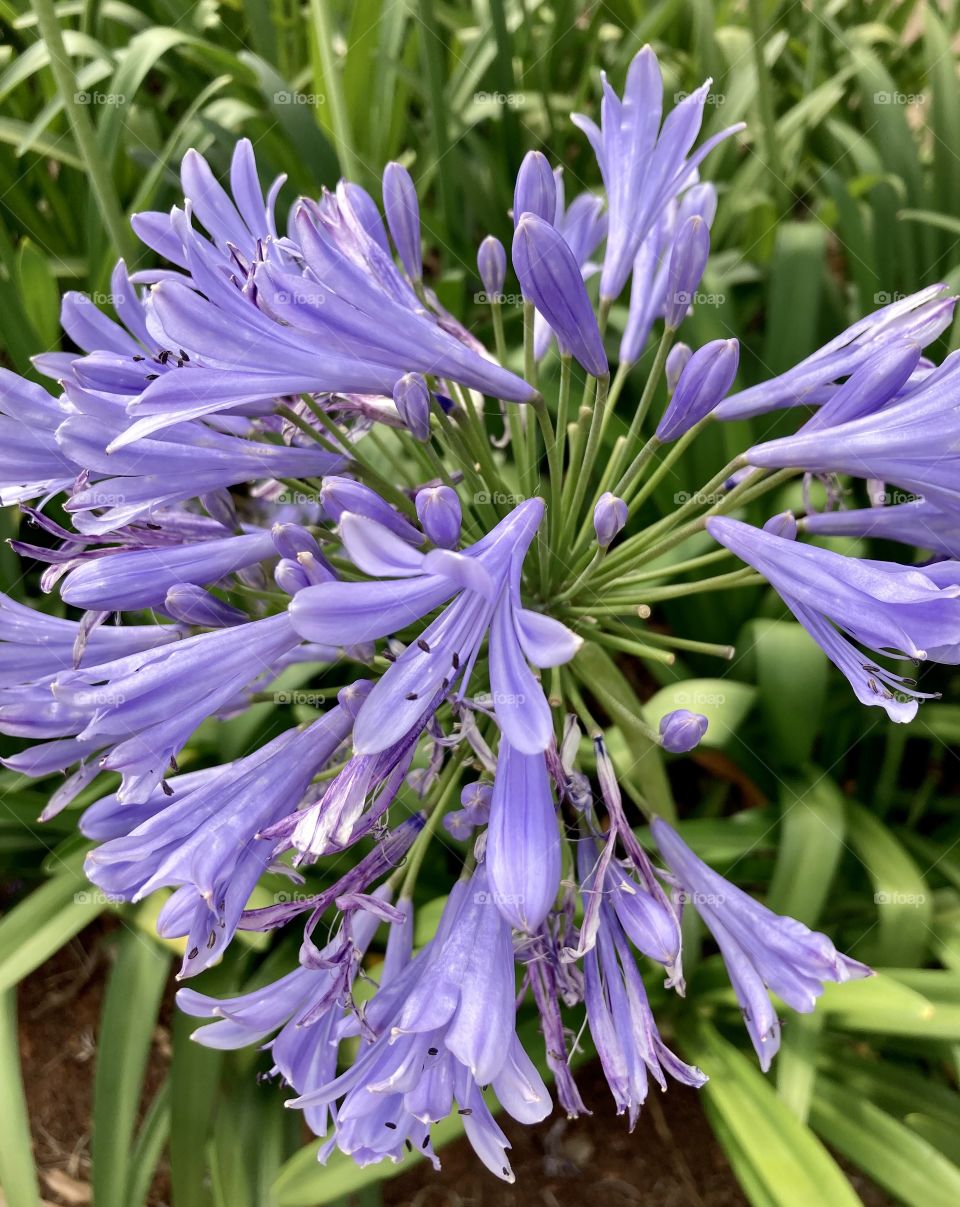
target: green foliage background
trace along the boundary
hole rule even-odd
[[[538,146],[566,165],[568,188],[598,183],[588,147],[567,121],[571,109],[595,110],[600,67],[619,89],[629,57],[647,40],[660,52],[670,95],[714,77],[708,131],[744,118],[749,130],[711,156],[707,170],[722,194],[705,289],[720,301],[696,312],[684,337],[692,344],[731,333],[743,340],[742,385],[783,370],[862,313],[937,279],[960,285],[960,99],[956,55],[960,24],[956,4],[683,0],[537,3],[532,0],[223,0],[63,0],[55,6],[0,1],[0,361],[31,376],[31,355],[58,345],[59,294],[68,287],[103,292],[118,251],[133,270],[151,263],[127,233],[125,214],[174,202],[181,153],[196,145],[223,174],[235,138],[251,136],[264,176],[286,171],[285,204],[349,174],[373,190],[387,158],[407,162],[419,184],[430,263],[442,301],[487,335],[475,298],[475,244],[489,231],[507,241],[513,174],[525,149]],[[828,989],[816,1016],[790,1016],[772,1075],[759,1073],[716,956],[699,959],[700,933],[687,934],[690,986],[686,1002],[653,1001],[684,1055],[710,1071],[703,1104],[751,1203],[761,1207],[859,1201],[832,1153],[865,1172],[897,1202],[934,1207],[960,1202],[960,827],[955,802],[960,709],[957,675],[942,675],[944,699],[904,728],[860,707],[770,594],[746,590],[666,606],[679,631],[737,644],[738,656],[718,679],[715,662],[652,666],[660,694],[649,704],[627,659],[592,653],[628,787],[636,716],[694,688],[714,701],[709,739],[722,772],[710,780],[671,770],[684,836],[710,863],[777,909],[829,930],[841,947],[881,970],[871,980]],[[35,822],[49,787],[0,773],[0,873],[9,907],[0,921],[0,1180],[8,1207],[37,1207],[40,1197],[19,1073],[15,1001],[17,984],[105,910],[118,915],[98,1046],[90,1171],[96,1207],[139,1207],[159,1160],[169,1165],[174,1207],[305,1207],[346,1198],[396,1171],[335,1160],[321,1169],[277,1092],[256,1084],[259,1053],[216,1054],[190,1043],[191,1019],[175,1017],[170,1072],[143,1114],[139,1108],[148,1051],[174,953],[150,937],[157,904],[117,908],[86,891],[75,809],[42,828]],[[266,947],[256,936],[200,981],[215,993],[270,978],[296,958],[289,935]],[[233,756],[289,718],[260,705],[238,720],[201,729],[188,755],[194,764]],[[679,468],[690,491],[751,438],[749,424],[722,428]],[[0,547],[0,583],[17,599],[33,592],[6,546]],[[654,506],[669,509],[677,481],[662,485]],[[63,31],[65,59],[51,40],[50,11]],[[20,522],[11,511],[0,518],[7,537]],[[424,936],[437,909],[422,910]]]

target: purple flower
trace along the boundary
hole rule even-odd
[[[275,553],[274,541],[269,531],[187,544],[106,553],[71,570],[63,581],[59,592],[65,602],[79,608],[117,611],[161,607],[170,588],[182,584],[204,585],[218,582],[232,573],[261,561]]]
[[[808,1013],[814,1009],[825,982],[842,982],[871,975],[869,967],[839,953],[826,935],[811,931],[799,921],[773,913],[716,873],[694,855],[673,828],[659,818],[651,826],[657,845],[688,900],[692,902],[718,944],[743,1013],[748,1032],[765,1072],[779,1048],[780,1026],[767,992],[772,992],[797,1012]]]
[[[100,766],[124,774],[119,799],[136,803],[144,801],[163,778],[167,768],[200,722],[236,698],[236,694],[260,674],[274,675],[273,664],[297,645],[299,639],[286,613],[230,628],[208,632],[167,645],[58,673],[50,679],[11,693],[9,702],[0,703],[0,731],[31,738],[74,738],[76,752],[71,762],[84,758],[92,750],[100,750]]]
[[[918,384],[876,410],[878,393],[862,388],[855,374],[826,406],[841,403],[849,392],[861,401],[860,412],[834,423],[812,424],[795,435],[772,440],[749,449],[745,455],[750,464],[763,467],[791,466],[817,473],[845,473],[862,478],[894,483],[943,509],[956,510],[960,504],[957,476],[960,457],[960,362],[955,354]],[[900,356],[900,379],[910,363],[901,356],[912,357],[915,346]]]
[[[455,489],[445,485],[422,488],[415,497],[415,505],[419,521],[425,533],[439,548],[452,549],[459,543],[462,523],[462,512],[460,502]]]
[[[532,301],[556,334],[562,351],[573,355],[587,372],[599,377],[609,372],[601,335],[577,260],[562,235],[550,223],[531,214],[523,214],[517,224],[513,244],[513,262],[525,298]]]
[[[514,1180],[506,1155],[509,1143],[487,1108],[478,1086],[490,1085],[507,1112],[522,1122],[537,1122],[550,1112],[550,1095],[515,1035],[515,982],[509,926],[492,902],[483,865],[468,882],[460,881],[451,894],[436,934],[427,947],[387,980],[365,1009],[360,1051],[351,1068],[318,1091],[294,1100],[291,1106],[310,1107],[340,1100],[333,1134],[321,1160],[336,1146],[362,1164],[386,1158],[399,1159],[407,1139],[429,1154],[429,1125],[450,1114],[457,1103],[468,1138],[481,1159],[499,1178]]]
[[[486,862],[494,900],[502,915],[516,929],[532,934],[542,925],[556,898],[560,884],[560,839],[556,807],[552,795],[545,761],[542,754],[527,755],[514,750],[506,736],[501,734],[498,760],[490,806],[490,819],[487,833]]]
[[[675,391],[682,374],[692,355],[692,351],[688,345],[678,342],[672,346],[666,360],[665,369],[665,376],[668,395],[672,395]]]
[[[892,540],[932,550],[938,554],[951,559],[960,559],[960,526],[956,512],[942,509],[933,503],[919,499],[896,504],[809,514],[802,520],[803,531],[815,535],[832,535],[862,537]]]
[[[731,396],[717,409],[717,418],[728,420],[750,417],[773,410],[800,405],[820,405],[831,397],[837,382],[855,372],[889,342],[913,341],[923,347],[934,341],[950,324],[957,298],[944,296],[946,285],[935,285],[890,304],[860,320],[784,374]]]
[[[686,316],[705,269],[710,249],[709,226],[700,215],[693,215],[681,225],[673,246],[667,278],[664,317],[666,328],[676,331]]]
[[[551,223],[563,237],[580,268],[582,277],[586,280],[598,270],[591,257],[606,233],[606,215],[601,197],[585,192],[575,197],[569,206],[565,206],[563,176],[561,168],[554,171],[556,186],[556,211]],[[537,360],[541,360],[548,350],[554,333],[544,316],[538,312],[535,317],[534,338],[534,352]]]
[[[378,682],[360,710],[353,737],[359,753],[375,754],[401,739],[436,704],[434,698],[457,685],[458,696],[464,696],[483,640],[489,628],[489,676],[498,723],[521,753],[542,753],[552,738],[552,719],[544,694],[527,661],[539,667],[558,665],[572,659],[581,641],[560,622],[521,607],[519,585],[522,561],[543,515],[543,500],[533,498],[519,505],[482,540],[460,553],[442,549],[420,553],[374,521],[345,513],[339,522],[345,551],[356,566],[381,582],[332,582],[300,591],[290,604],[290,618],[302,637],[327,644],[355,645],[399,632],[453,598],[453,602],[411,642]]]
[[[67,408],[47,393],[42,387],[17,376],[8,370],[0,368],[0,504],[5,506],[66,489],[78,474],[80,467],[72,462],[57,444],[55,431],[68,415]]]
[[[408,373],[399,378],[393,388],[393,397],[400,417],[407,428],[416,439],[427,442],[430,438],[430,392],[422,375],[414,373]]]
[[[871,653],[956,664],[960,659],[960,580],[955,563],[919,569],[888,562],[858,560],[815,546],[806,546],[726,517],[710,517],[706,526],[713,537],[764,575],[789,608],[848,679],[861,703],[883,707],[893,721],[908,722],[916,713],[919,700],[926,697],[901,676],[874,663],[857,648],[862,646]]]
[[[696,169],[713,147],[743,127],[737,124],[706,140],[696,152],[689,154],[698,135],[711,80],[683,99],[661,124],[663,86],[657,58],[649,45],[636,54],[629,67],[623,98],[618,98],[604,76],[600,128],[586,116],[574,115],[573,120],[590,140],[599,165],[607,195],[609,211],[609,230],[600,288],[601,298],[614,301],[623,289],[640,246],[652,226],[669,202],[696,180]]]
[[[298,803],[309,783],[349,733],[352,719],[346,710],[338,706],[304,731],[289,730],[252,755],[219,768],[198,787],[178,793],[176,777],[168,783],[172,793],[150,818],[135,825],[128,835],[111,839],[88,855],[85,869],[89,878],[112,897],[137,901],[165,885],[176,888],[158,917],[158,932],[165,937],[187,935],[187,953],[180,976],[194,975],[219,956],[233,936],[251,891],[273,858],[273,844],[256,839],[257,834]]]
[[[529,151],[524,157],[517,175],[514,194],[513,215],[516,226],[524,214],[529,213],[547,222],[553,222],[557,207],[557,188],[554,174],[545,156],[539,151]]]
[[[488,301],[498,300],[504,285],[507,263],[505,250],[501,242],[492,235],[487,235],[480,244],[477,255],[478,272]]]
[[[736,375],[739,359],[739,345],[736,339],[712,341],[694,352],[686,363],[656,431],[657,438],[662,442],[670,442],[681,436],[713,411],[731,385]]]
[[[661,743],[666,750],[677,754],[686,753],[698,746],[708,727],[708,719],[701,714],[697,714],[685,709],[679,709],[668,713],[660,719],[659,730]]]
[[[598,545],[601,549],[606,550],[626,524],[628,516],[628,510],[626,502],[608,491],[602,494],[594,508],[593,523]]]
[[[383,175],[383,203],[390,232],[405,270],[412,280],[419,281],[422,275],[422,260],[420,242],[420,221],[418,200],[415,185],[408,171],[399,163],[391,162],[386,165]]]
[[[585,998],[588,1025],[619,1114],[627,1113],[631,1131],[647,1096],[650,1076],[665,1090],[667,1074],[684,1084],[699,1087],[707,1080],[699,1069],[685,1064],[665,1045],[658,1031],[635,959],[627,943],[619,914],[607,901],[600,904],[600,916],[596,942],[584,956]],[[578,847],[578,864],[585,903],[598,890],[594,876],[596,848],[592,841],[584,841]]]

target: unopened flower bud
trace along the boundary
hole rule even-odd
[[[524,213],[531,213],[549,223],[553,223],[556,213],[556,179],[545,156],[537,151],[530,151],[524,158],[518,172],[515,186],[513,214],[515,226],[519,223]]]
[[[669,351],[665,365],[665,375],[668,394],[672,395],[675,391],[681,375],[692,355],[692,349],[682,342],[678,342]]]
[[[702,277],[710,251],[709,227],[704,219],[697,214],[683,223],[676,238],[671,256],[666,295],[664,305],[664,317],[666,328],[674,330],[679,327],[687,313]]]
[[[383,203],[389,229],[404,268],[412,280],[420,281],[422,274],[422,262],[419,208],[415,185],[408,171],[396,161],[386,164],[383,175]]]
[[[663,443],[675,440],[708,415],[727,393],[736,375],[739,358],[739,345],[736,339],[712,341],[693,353],[682,372],[672,397],[656,430],[656,436]]]
[[[624,500],[607,491],[599,499],[594,510],[593,522],[598,544],[602,550],[606,550],[627,522],[628,508]]]
[[[228,604],[195,584],[184,583],[171,587],[166,594],[163,610],[174,620],[191,625],[215,628],[229,627],[248,621],[247,615],[242,611]]]
[[[708,720],[704,715],[695,713],[685,709],[678,709],[667,714],[660,720],[659,731],[662,747],[673,754],[685,753],[695,748],[703,737],[708,727]]]
[[[344,512],[350,512],[378,522],[408,542],[415,544],[423,544],[422,534],[373,490],[363,484],[352,479],[337,475],[331,475],[324,478],[318,499],[325,514],[334,524],[338,524]]]
[[[423,375],[416,373],[406,373],[394,384],[393,397],[400,417],[415,439],[425,442],[430,439],[430,393]]]
[[[550,223],[528,212],[519,220],[513,242],[513,262],[525,299],[532,301],[556,334],[562,351],[571,354],[589,374],[599,377],[608,373],[608,364],[598,324],[576,258],[563,237]]]
[[[462,519],[461,505],[455,490],[445,485],[423,488],[417,494],[415,500],[416,511],[422,528],[428,537],[440,548],[451,549],[459,543]]]
[[[478,270],[483,287],[489,301],[495,300],[502,294],[506,272],[506,252],[501,242],[490,234],[480,244],[477,255]]]
[[[796,519],[792,511],[786,511],[769,518],[763,525],[764,531],[788,540],[796,540],[798,528]]]

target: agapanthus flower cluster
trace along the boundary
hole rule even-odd
[[[362,1163],[432,1150],[431,1126],[456,1111],[481,1161],[500,1178],[513,1179],[497,1106],[522,1123],[584,1109],[572,1070],[584,1019],[618,1109],[633,1127],[653,1082],[700,1085],[709,1074],[685,1063],[654,1018],[647,987],[684,994],[682,911],[696,910],[725,964],[761,1067],[767,1070],[780,1042],[779,1008],[810,1012],[824,985],[869,973],[823,935],[775,914],[702,863],[655,798],[630,818],[604,732],[606,687],[581,669],[583,643],[668,662],[675,647],[722,657],[727,651],[659,624],[657,599],[765,580],[848,680],[858,700],[907,722],[927,696],[902,663],[960,662],[960,361],[923,355],[951,321],[954,300],[938,285],[877,311],[783,375],[732,395],[740,354],[734,337],[692,349],[677,340],[707,270],[717,191],[699,175],[706,154],[738,128],[699,140],[709,83],[664,115],[661,69],[648,47],[631,64],[622,98],[605,79],[598,123],[578,116],[597,157],[604,190],[571,196],[561,168],[531,152],[516,179],[510,247],[488,235],[477,258],[496,352],[441,306],[424,269],[416,181],[398,162],[384,170],[381,202],[350,180],[277,216],[282,177],[264,191],[249,141],[237,143],[226,188],[196,150],[182,161],[183,205],[134,218],[134,230],[161,266],[112,276],[112,315],[75,292],[63,298],[62,324],[73,349],[36,357],[47,388],[0,370],[0,498],[24,513],[17,551],[41,572],[50,605],[34,610],[0,596],[0,731],[21,740],[4,764],[30,778],[59,776],[44,817],[82,801],[89,878],[119,902],[165,892],[157,930],[183,942],[182,979],[218,961],[238,931],[295,927],[302,935],[298,965],[273,982],[225,999],[181,988],[179,1007],[210,1022],[195,1037],[213,1048],[265,1045],[293,1106],[324,1143]],[[797,434],[755,443],[673,511],[651,519],[652,491],[706,424],[803,407]],[[201,723],[233,717],[269,700],[278,708],[264,742],[219,765],[179,764]],[[791,476],[825,484],[828,504],[749,523],[744,509]],[[681,709],[648,728],[649,746],[674,755],[694,750],[707,732],[707,717]],[[413,943],[425,862],[450,878],[439,924],[427,942]],[[904,564],[846,556],[819,537],[878,536],[908,546]],[[322,689],[322,705],[291,715],[289,675]],[[614,375],[610,308],[633,279]],[[746,568],[707,578],[686,576],[728,556]],[[520,1009],[539,1015],[542,1040],[517,1030]],[[641,393],[633,381],[652,334],[656,349]],[[509,272],[519,284],[523,315],[509,313]],[[291,891],[256,892],[285,878]]]

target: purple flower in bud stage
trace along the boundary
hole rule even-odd
[[[386,1158],[399,1160],[406,1140],[430,1155],[429,1126],[459,1108],[467,1136],[482,1162],[501,1179],[514,1181],[506,1155],[509,1142],[495,1122],[478,1087],[490,1085],[505,1110],[521,1122],[536,1122],[550,1113],[550,1096],[515,1033],[515,979],[509,926],[494,905],[482,864],[468,883],[461,881],[452,891],[436,934],[426,947],[385,981],[365,1009],[360,1051],[351,1068],[319,1090],[292,1101],[292,1107],[314,1107],[343,1098],[336,1110],[334,1134],[320,1156],[323,1161],[335,1146],[362,1164]]]
[[[416,188],[408,170],[396,162],[389,162],[383,171],[383,204],[389,229],[404,268],[412,281],[419,281],[422,276],[422,258],[420,236],[420,216]]]
[[[956,297],[945,296],[946,287],[940,283],[892,303],[856,322],[845,331],[784,374],[731,396],[718,409],[716,417],[725,420],[746,418],[773,410],[800,405],[820,405],[832,396],[836,382],[849,376],[870,360],[889,342],[914,342],[924,347],[933,342],[951,323]]]
[[[416,545],[423,544],[423,536],[413,525],[369,487],[350,478],[328,475],[323,481],[318,499],[325,515],[337,525],[345,512],[366,517],[385,527],[406,542]]]
[[[690,152],[698,135],[711,80],[683,99],[661,124],[664,87],[655,53],[647,45],[634,58],[629,65],[623,98],[618,98],[604,76],[600,128],[586,116],[574,115],[572,120],[588,136],[600,168],[609,206],[609,230],[600,286],[600,297],[613,302],[622,291],[642,242],[669,202],[695,181],[698,165],[719,142],[741,129],[742,124],[731,127],[706,140],[694,154]]]
[[[801,521],[803,531],[813,535],[828,535],[862,537],[896,541],[926,549],[950,559],[960,559],[960,523],[956,512],[942,509],[933,503],[922,500],[913,500],[902,503],[858,509],[829,511],[809,514]]]
[[[393,388],[393,397],[400,417],[411,434],[418,440],[425,442],[430,439],[430,392],[424,378],[419,373],[407,373],[398,379]]]
[[[60,587],[61,599],[78,608],[114,611],[134,610],[162,606],[168,591],[176,585],[189,584],[200,586],[218,582],[237,570],[256,564],[276,552],[271,532],[249,534],[176,546],[110,551],[69,571]]]
[[[486,825],[490,816],[492,784],[478,781],[464,787],[461,792],[461,809],[446,813],[443,820],[444,826],[453,837],[461,841],[468,840],[476,828]]]
[[[681,341],[673,345],[668,353],[665,365],[665,376],[668,395],[672,395],[675,391],[682,374],[692,355],[692,349]]]
[[[579,264],[562,235],[548,222],[528,213],[521,216],[516,228],[513,244],[513,263],[525,298],[533,302],[557,336],[562,352],[571,354],[589,374],[600,377],[608,373],[608,364],[597,320],[584,284]]]
[[[477,263],[480,279],[489,302],[498,300],[503,290],[507,265],[506,252],[501,242],[494,236],[488,234],[480,244],[477,255]]]
[[[539,929],[555,901],[560,885],[561,860],[559,826],[545,761],[542,754],[527,755],[514,750],[506,736],[501,734],[498,762],[490,804],[490,817],[486,846],[486,863],[491,887],[497,907],[512,927],[530,934]]]
[[[109,840],[88,855],[85,869],[89,878],[109,895],[134,902],[167,885],[176,888],[158,917],[157,928],[163,937],[187,936],[187,952],[180,976],[194,975],[218,957],[232,938],[252,889],[273,858],[272,843],[254,841],[257,833],[297,804],[315,773],[320,771],[349,732],[353,718],[339,706],[304,731],[289,730],[248,757],[220,767],[198,787],[181,794],[174,778],[168,803],[126,835]]]
[[[788,540],[796,540],[798,533],[798,524],[792,511],[785,511],[769,518],[763,525],[763,531],[770,533]]]
[[[602,494],[594,508],[593,523],[598,545],[602,550],[606,550],[626,524],[628,517],[628,507],[625,501],[607,491]]]
[[[695,217],[710,227],[716,212],[717,197],[715,188],[709,184],[696,184],[686,190],[681,199],[669,205],[642,242],[634,260],[628,316],[619,350],[620,362],[634,363],[640,358],[656,319],[664,317],[671,297],[669,286],[675,235]]]
[[[332,582],[300,591],[290,603],[290,616],[297,631],[308,640],[337,645],[356,645],[397,633],[452,599],[442,613],[410,643],[378,682],[361,708],[353,734],[357,753],[376,754],[398,741],[434,707],[437,695],[457,687],[459,696],[466,694],[470,676],[488,628],[490,685],[497,721],[515,748],[530,755],[544,751],[552,739],[552,719],[543,691],[527,662],[541,668],[569,662],[580,646],[580,639],[558,621],[522,607],[519,586],[522,561],[543,516],[543,500],[533,498],[520,504],[483,539],[459,553],[441,548],[419,553],[374,521],[345,513],[339,522],[346,555],[364,572],[381,580],[373,582]]]
[[[515,185],[513,211],[514,224],[518,225],[524,213],[530,213],[551,224],[554,220],[557,208],[557,190],[555,177],[547,159],[541,152],[531,150],[524,156],[518,172]]]
[[[558,168],[554,173],[556,184],[556,211],[551,223],[563,237],[580,268],[585,281],[599,269],[590,259],[606,232],[606,215],[602,198],[587,192],[577,195],[569,206],[565,206],[563,176],[562,169]],[[534,355],[538,361],[544,357],[550,346],[554,333],[544,316],[538,312],[535,317],[534,336]]]
[[[679,380],[656,430],[656,436],[663,443],[672,441],[683,435],[713,411],[728,390],[736,375],[739,359],[739,345],[736,339],[711,341],[692,354],[681,372]]]
[[[168,590],[160,607],[164,613],[180,623],[201,627],[227,627],[247,622],[247,614],[227,603],[202,588],[188,583],[175,585]]]
[[[415,505],[420,524],[428,538],[440,548],[453,549],[459,543],[461,531],[462,515],[459,497],[454,489],[445,485],[422,488],[415,497]]]
[[[667,1075],[684,1084],[699,1088],[707,1079],[698,1069],[685,1064],[665,1045],[656,1026],[636,960],[627,943],[618,912],[605,900],[599,906],[599,925],[595,943],[584,955],[585,1001],[588,1025],[619,1114],[627,1113],[631,1131],[648,1094],[650,1076],[665,1090]],[[582,891],[586,902],[595,892],[595,846],[592,841],[578,844],[578,862]]]
[[[956,664],[960,661],[960,573],[956,563],[945,562],[919,569],[889,562],[860,560],[767,533],[736,520],[717,516],[707,519],[707,529],[714,538],[763,575],[836,666],[844,673],[861,703],[883,707],[893,721],[906,722],[915,716],[919,700],[930,697],[912,687],[912,682],[874,663],[861,652],[860,645],[871,653]]]
[[[710,240],[709,226],[700,215],[694,215],[683,223],[675,239],[670,259],[664,311],[665,326],[670,330],[675,330],[681,325],[693,301],[693,297],[699,285],[709,256]]]
[[[668,713],[660,719],[659,730],[661,743],[666,750],[676,754],[687,753],[698,745],[708,729],[708,719],[704,716],[685,709],[678,709]]]
[[[673,828],[657,817],[651,824],[652,834],[670,870],[716,940],[731,979],[752,1042],[765,1072],[779,1048],[780,1026],[767,992],[775,993],[789,1007],[802,1013],[812,1012],[825,982],[843,982],[872,975],[869,967],[839,953],[826,935],[812,931],[795,919],[777,915],[725,880],[694,855]]]

